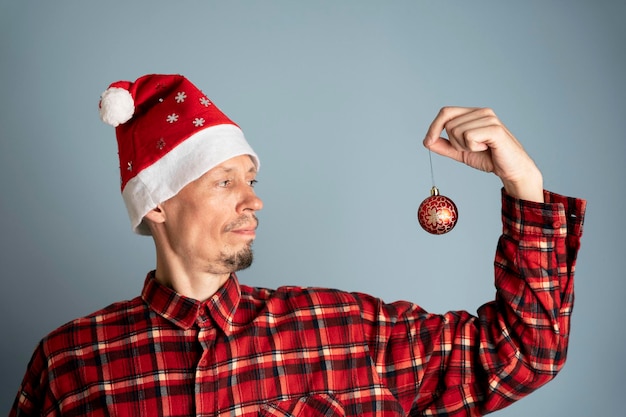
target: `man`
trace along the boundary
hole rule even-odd
[[[408,302],[388,304],[368,295],[324,289],[287,287],[271,290],[240,285],[234,271],[250,266],[258,212],[263,206],[253,189],[260,161],[237,126],[186,78],[176,75],[147,75],[134,82],[116,82],[101,96],[101,118],[116,127],[122,178],[122,193],[135,232],[153,236],[157,257],[156,269],[148,274],[141,297],[115,304],[62,326],[44,338],[34,352],[10,416],[44,415],[49,416],[109,415],[184,416],[194,415],[277,416],[383,416],[422,415],[476,416],[505,407],[552,379],[563,366],[567,350],[573,298],[574,267],[582,230],[585,202],[543,191],[541,173],[516,139],[489,109],[443,108],[428,129],[424,145],[431,150],[502,178],[503,234],[499,242],[495,265],[496,299],[478,309],[477,317],[461,311],[435,316]],[[448,140],[439,136],[446,129]]]

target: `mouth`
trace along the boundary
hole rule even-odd
[[[238,235],[248,237],[254,237],[256,234],[256,227],[252,227],[248,228],[242,228],[231,230],[230,232],[235,234]]]
[[[256,234],[256,230],[258,226],[258,219],[255,217],[251,217],[245,216],[230,224],[226,227],[226,231],[242,237],[254,238]]]

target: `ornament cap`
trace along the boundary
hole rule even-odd
[[[432,196],[436,196],[440,195],[438,188],[435,186],[433,186],[430,191],[430,195]]]

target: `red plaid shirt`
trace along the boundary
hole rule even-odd
[[[200,302],[184,297],[157,283],[149,273],[141,297],[115,304],[86,317],[68,323],[44,338],[35,351],[10,416],[180,416],[239,415],[289,416],[316,415],[383,416],[418,415],[475,416],[504,407],[552,379],[565,362],[573,301],[573,276],[586,202],[546,192],[546,205],[520,201],[503,194],[503,230],[495,260],[496,300],[481,306],[475,317],[463,311],[434,315],[409,302],[385,303],[368,295],[315,288],[284,287],[273,291],[240,285],[234,274],[210,300]]]

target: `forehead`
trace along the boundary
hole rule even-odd
[[[241,170],[245,172],[256,172],[257,168],[255,163],[253,159],[250,155],[241,155],[229,159],[216,166],[211,170],[221,170],[228,171]]]
[[[228,172],[239,173],[256,173],[257,169],[256,165],[252,157],[248,155],[241,155],[229,159],[212,168],[212,169],[206,172],[203,176],[207,176],[218,175],[222,173]]]

